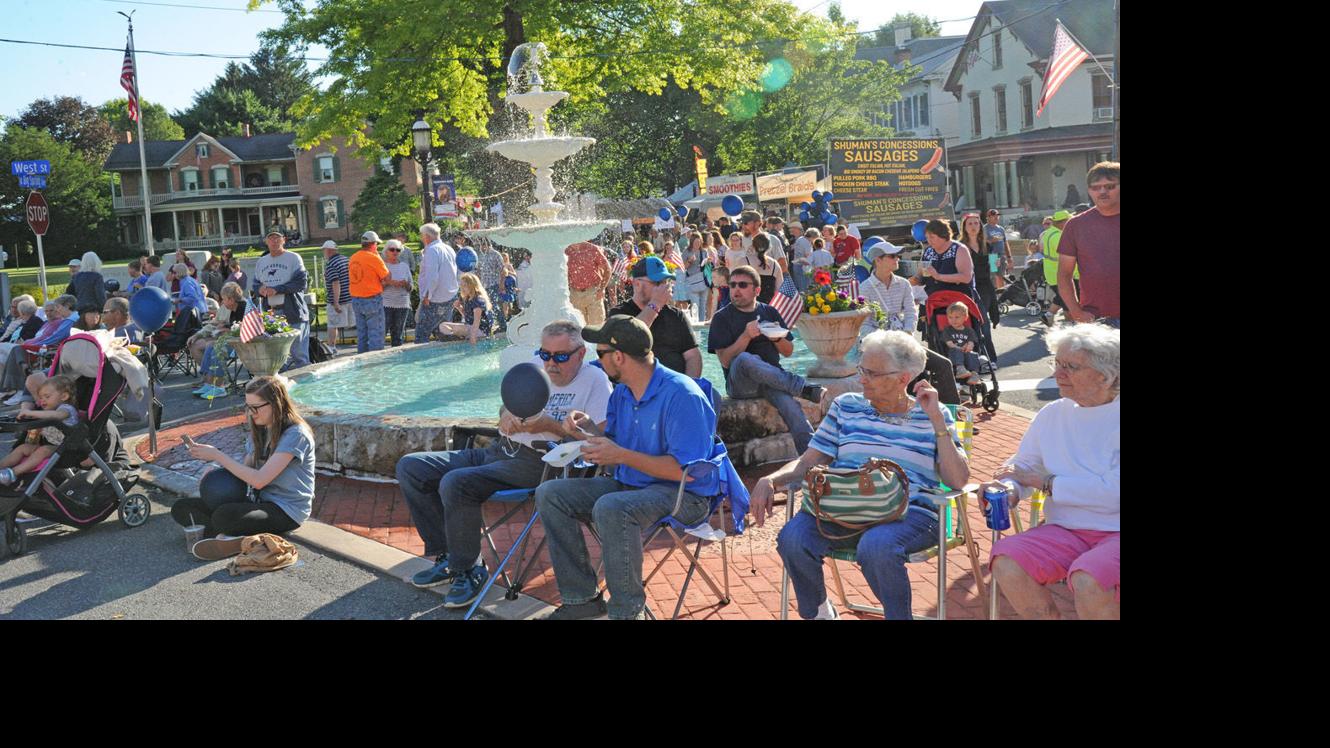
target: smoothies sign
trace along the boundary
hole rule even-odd
[[[918,220],[941,217],[955,218],[947,181],[945,150],[942,139],[848,139],[834,138],[830,140],[828,168],[841,222],[865,222],[874,226],[895,226],[911,224]]]
[[[743,175],[726,175],[710,177],[707,181],[706,192],[707,196],[747,195],[756,193],[753,174],[745,174]]]

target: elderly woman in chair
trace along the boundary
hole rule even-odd
[[[805,619],[838,617],[826,593],[822,560],[831,550],[854,548],[870,588],[881,602],[887,619],[909,620],[912,615],[910,582],[905,566],[908,556],[936,544],[939,518],[932,502],[922,492],[944,482],[949,486],[963,486],[969,478],[969,468],[950,413],[940,404],[937,392],[925,380],[909,386],[925,369],[926,353],[921,343],[901,331],[877,331],[864,338],[859,372],[864,392],[842,394],[833,401],[804,455],[771,476],[760,479],[751,494],[751,510],[759,527],[771,513],[774,488],[802,481],[808,470],[818,464],[855,469],[873,458],[886,458],[900,465],[909,479],[910,506],[901,518],[840,540],[829,540],[820,533],[813,515],[801,511],[779,532],[778,549],[794,586],[800,616]]]
[[[1055,353],[1054,370],[1062,398],[1044,407],[1032,421],[1014,457],[994,475],[995,480],[1014,481],[1025,499],[1038,488],[1046,494],[1046,520],[1042,525],[1000,540],[991,551],[991,568],[998,588],[1023,618],[1055,619],[1060,616],[1046,585],[1066,579],[1073,593],[1079,619],[1120,619],[1120,331],[1098,324],[1081,324],[1054,330],[1048,334],[1049,349]]]

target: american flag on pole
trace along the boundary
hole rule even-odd
[[[264,330],[262,313],[256,309],[254,309],[245,314],[241,322],[239,335],[241,341],[246,343],[263,334]]]
[[[1043,89],[1036,116],[1040,116],[1047,104],[1060,87],[1082,62],[1090,56],[1088,52],[1074,41],[1058,19],[1056,23],[1053,48],[1044,78]]]
[[[772,299],[771,305],[779,314],[786,328],[792,330],[804,309],[803,297],[797,290],[790,275],[786,274],[783,282]]]
[[[848,263],[839,270],[835,282],[835,287],[837,291],[845,293],[851,300],[856,299],[859,295],[859,284],[854,263]]]
[[[138,99],[136,90],[135,71],[132,53],[132,45],[128,38],[120,79],[121,86],[127,91],[128,101],[128,114],[130,119],[137,122],[140,118]]]

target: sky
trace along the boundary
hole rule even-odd
[[[259,32],[279,25],[282,17],[270,4],[255,12],[245,12],[246,0],[0,0],[0,39],[110,47],[105,51],[36,46],[0,41],[0,60],[4,60],[0,81],[0,116],[14,117],[35,99],[64,95],[77,96],[94,105],[125,95],[118,82],[126,36],[126,21],[117,12],[133,12],[141,95],[147,100],[163,104],[170,112],[188,108],[196,91],[206,88],[228,63],[226,59],[162,56],[142,53],[149,50],[247,56],[257,48]],[[898,12],[916,12],[943,21],[943,35],[964,35],[982,2],[977,0],[839,0],[846,17],[858,20],[861,31],[875,29]],[[824,16],[830,0],[793,0],[799,8]],[[311,49],[310,57],[326,53],[322,49]]]

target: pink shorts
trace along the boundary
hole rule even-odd
[[[1120,532],[1083,530],[1072,530],[1057,525],[1045,524],[1022,533],[1000,539],[990,554],[990,563],[999,556],[1008,556],[1039,584],[1044,585],[1068,579],[1076,571],[1086,571],[1104,590],[1113,589],[1116,601],[1120,603]]]

